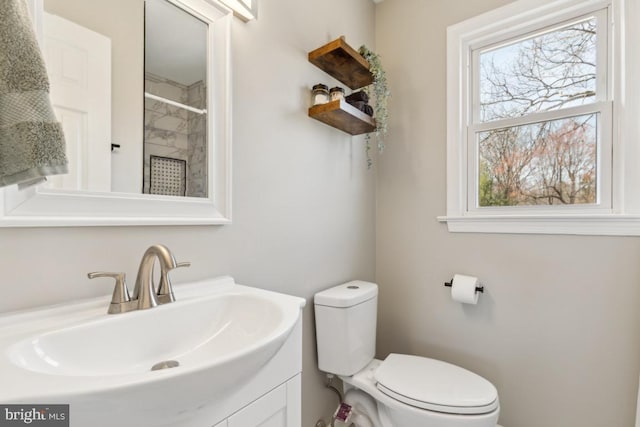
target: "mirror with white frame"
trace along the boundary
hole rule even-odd
[[[225,7],[209,0],[28,0],[50,78],[52,102],[65,131],[71,174],[51,178],[46,184],[21,190],[12,185],[0,192],[0,226],[31,226],[223,224],[231,221],[230,48],[230,23],[232,15]],[[74,99],[58,92],[75,84],[85,91],[76,94],[79,105],[56,106],[56,98]],[[187,52],[178,45],[168,45],[187,32],[191,39],[199,38],[188,58],[175,56]],[[181,27],[152,24],[151,20],[166,19]],[[164,28],[170,39],[152,40],[161,32],[156,28]],[[189,70],[180,70],[175,64],[192,64]],[[192,133],[184,128],[196,128]]]

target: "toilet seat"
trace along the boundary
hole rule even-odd
[[[432,411],[453,414],[479,414],[490,413],[499,407],[498,397],[496,388],[488,381],[480,376],[461,367],[437,360],[417,356],[396,354],[390,354],[375,371],[374,377],[377,383],[377,388],[386,395],[403,403],[416,407]]]

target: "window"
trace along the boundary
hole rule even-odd
[[[447,222],[451,231],[510,232],[586,234],[630,234],[618,224],[611,226],[613,218],[629,223],[638,197],[628,197],[623,182],[632,183],[630,169],[636,167],[624,159],[624,152],[635,152],[638,141],[625,131],[630,128],[629,115],[625,116],[622,102],[629,87],[621,78],[632,67],[638,67],[637,54],[629,55],[632,50],[622,32],[624,17],[621,12],[624,0],[521,0],[451,27],[448,31],[447,216],[438,218]],[[627,112],[637,111],[637,100],[627,107]]]
[[[610,163],[600,161],[610,149],[611,131],[608,118],[612,103],[607,98],[607,44],[597,42],[606,38],[606,9],[594,15],[588,15],[508,42],[471,50],[473,112],[468,143],[474,170],[470,177],[470,205],[474,210],[492,206],[547,206],[582,205],[610,207],[610,197],[603,197],[602,175],[610,176]]]

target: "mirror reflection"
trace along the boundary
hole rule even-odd
[[[207,112],[206,97],[207,24],[165,0],[146,0],[145,5],[145,53],[144,170],[143,193],[181,196],[206,197],[207,146],[206,123]]]
[[[63,189],[203,197],[208,196],[207,109],[207,24],[166,0],[44,0],[43,49],[50,75],[52,102],[65,131],[72,173],[49,183],[51,187]]]

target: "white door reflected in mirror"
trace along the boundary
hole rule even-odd
[[[48,180],[48,185],[52,188],[111,192],[111,42],[109,38],[63,18],[45,12],[43,24],[44,43],[43,50],[49,76],[51,101],[57,118],[62,124],[65,135],[69,168],[69,174],[52,176]]]

